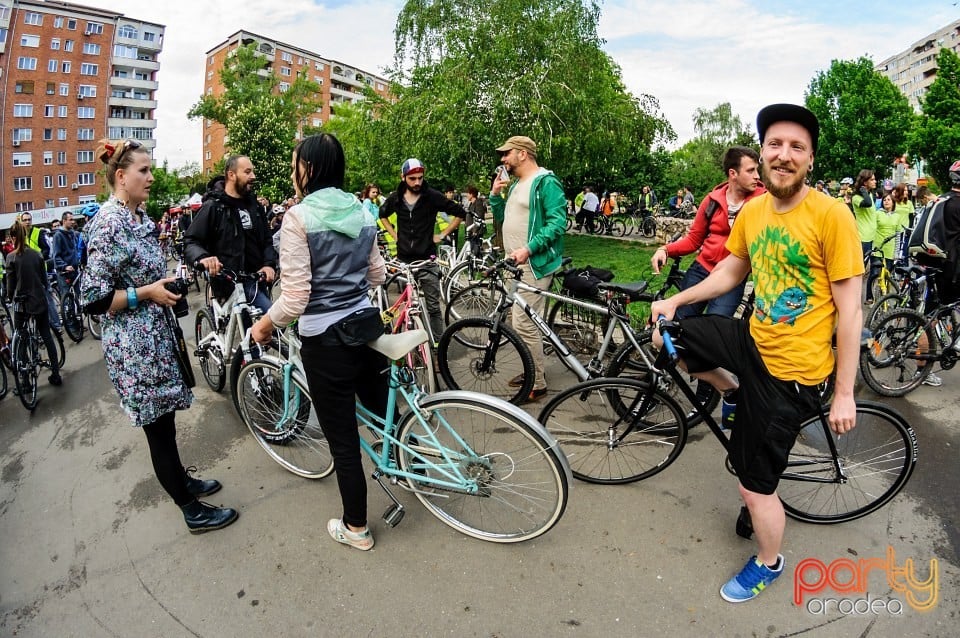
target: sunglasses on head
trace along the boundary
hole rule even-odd
[[[126,139],[118,147],[108,143],[103,146],[109,153],[108,158],[113,159],[115,155],[117,164],[125,153],[130,150],[134,150],[142,147],[141,143],[132,139]]]

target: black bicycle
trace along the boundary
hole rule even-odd
[[[826,524],[855,520],[880,508],[901,491],[910,478],[917,459],[916,433],[898,412],[880,403],[857,401],[855,429],[838,436],[828,426],[829,405],[803,422],[777,490],[788,516],[805,522]],[[594,483],[617,484],[633,482],[658,474],[679,457],[687,440],[688,423],[677,402],[654,385],[627,378],[600,378],[580,383],[554,397],[539,414],[539,421],[557,438],[569,461],[575,477]],[[664,337],[663,374],[670,376],[728,452],[731,445],[723,431],[677,368],[678,359],[669,333],[678,324],[660,321],[659,326]],[[753,532],[745,507],[738,522],[738,533],[747,537]],[[727,470],[734,472],[727,459]]]
[[[72,341],[79,343],[83,339],[85,328],[81,304],[79,298],[80,281],[81,275],[78,270],[63,270],[59,274],[66,286],[60,296],[61,319],[64,330]]]
[[[36,327],[36,319],[32,316],[28,316],[24,324],[14,330],[11,344],[13,371],[16,392],[25,408],[33,412],[38,402],[38,381],[41,368],[51,368],[50,357]],[[51,353],[62,358],[64,350],[62,338],[57,332],[50,330],[59,353]],[[46,359],[41,354],[41,350],[46,354]]]

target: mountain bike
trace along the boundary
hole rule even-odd
[[[23,326],[14,330],[11,342],[13,373],[16,392],[25,408],[31,411],[35,409],[38,402],[38,381],[41,368],[51,368],[50,356],[37,329],[35,317],[28,315]],[[62,337],[51,329],[51,334],[59,351],[63,351]],[[46,359],[41,354],[41,350],[46,353]]]
[[[878,510],[903,489],[913,472],[917,458],[917,436],[900,414],[884,404],[856,401],[856,428],[842,435],[835,434],[828,425],[829,406],[825,405],[803,422],[777,489],[787,515],[802,522],[826,524],[853,520]],[[556,437],[568,457],[575,477],[593,483],[620,484],[646,479],[662,471],[678,458],[686,443],[688,427],[680,406],[655,385],[631,379],[605,378],[580,383],[554,397],[539,414],[539,421]],[[730,440],[677,369],[678,359],[670,333],[678,324],[660,321],[666,355],[657,360],[664,374],[669,375],[696,409],[725,450],[730,453]],[[748,538],[753,530],[745,507],[737,523],[737,533]],[[727,458],[726,469],[734,473]]]
[[[500,543],[518,542],[538,537],[553,527],[564,513],[568,497],[570,469],[559,446],[530,415],[504,401],[470,392],[424,393],[413,371],[406,364],[409,354],[430,338],[425,330],[413,330],[394,335],[386,335],[368,345],[390,359],[387,417],[376,415],[357,403],[357,419],[368,434],[360,440],[361,448],[375,466],[372,476],[392,501],[382,518],[391,528],[401,522],[406,510],[386,483],[412,493],[433,515],[455,530],[477,539]],[[251,360],[241,369],[238,388],[242,417],[259,445],[273,460],[296,475],[319,479],[333,472],[333,461],[312,406],[305,377],[297,364],[267,355]],[[404,407],[396,421],[398,402]]]

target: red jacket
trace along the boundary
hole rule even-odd
[[[701,204],[687,234],[675,242],[669,244],[664,247],[669,258],[686,255],[699,250],[700,252],[696,260],[709,272],[723,259],[730,254],[725,245],[730,233],[731,222],[729,216],[726,195],[729,184],[725,182],[711,191]],[[755,191],[747,197],[744,202],[766,192],[765,187],[760,183]],[[714,210],[710,219],[707,218],[707,210],[712,199],[719,205]]]

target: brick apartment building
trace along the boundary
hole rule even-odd
[[[151,151],[155,146],[154,136],[158,64],[157,57],[162,48],[164,27],[109,11],[51,0],[0,0],[0,229],[8,229],[17,212],[33,211],[34,223],[44,223],[77,206],[94,200],[103,187],[102,165],[94,156],[97,141],[105,137],[138,139]]]
[[[960,18],[921,39],[903,51],[876,64],[875,69],[890,79],[909,100],[914,109],[920,111],[920,101],[937,77],[937,58],[941,48],[950,48],[960,56]]]
[[[305,70],[309,78],[321,86],[319,100],[321,107],[307,119],[307,124],[315,127],[328,120],[334,113],[338,103],[359,101],[363,99],[362,92],[364,87],[368,86],[381,95],[387,96],[389,84],[387,79],[338,61],[325,58],[319,54],[246,31],[242,30],[233,34],[206,53],[204,93],[208,95],[221,95],[225,89],[220,82],[220,73],[231,51],[251,43],[256,44],[256,49],[268,62],[264,72],[274,71],[281,80],[276,90],[285,91],[295,80],[298,73]],[[205,120],[202,125],[203,151],[202,170],[207,174],[211,173],[214,165],[225,156],[227,142],[225,128],[216,122]]]

